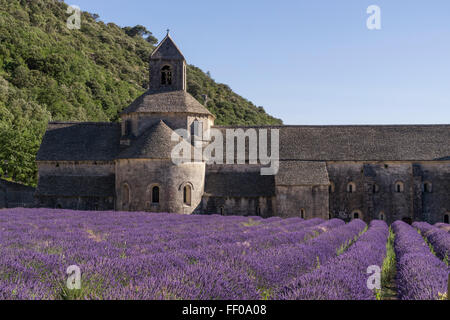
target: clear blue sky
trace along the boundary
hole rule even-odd
[[[282,119],[285,124],[415,124],[450,123],[450,1],[446,0],[281,0],[277,1],[253,0],[173,0],[169,1],[139,0],[65,0],[69,4],[78,5],[83,10],[99,14],[101,20],[124,26],[145,25],[160,41],[164,36],[167,28],[189,62],[209,72],[217,82],[228,84],[234,91],[260,106],[264,106],[267,112]],[[377,4],[381,9],[382,30],[367,30],[367,6]]]

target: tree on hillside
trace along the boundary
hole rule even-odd
[[[128,36],[132,37],[139,36],[145,38],[147,42],[148,42],[153,45],[157,43],[159,41],[153,36],[152,32],[148,31],[145,26],[139,25],[134,26],[136,27],[124,27],[123,29]]]

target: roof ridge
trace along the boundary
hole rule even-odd
[[[361,124],[363,125],[356,124],[351,125],[215,125],[211,127],[214,128],[272,128],[325,128],[342,127],[346,127],[350,128],[354,127],[361,128],[373,128],[392,127],[396,128],[403,127],[450,127],[450,124],[375,124],[371,125]]]
[[[51,121],[47,123],[50,124],[56,124],[54,125],[63,124],[67,124],[86,125],[117,125],[120,123],[116,122],[81,122],[71,121],[63,122],[55,121]]]

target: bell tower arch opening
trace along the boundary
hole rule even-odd
[[[155,92],[179,91],[178,90],[186,91],[186,63],[185,58],[168,33],[166,36],[155,49],[151,55],[149,64],[150,70],[150,91]]]
[[[172,85],[172,69],[170,65],[166,65],[161,68],[161,76],[160,74],[161,84],[163,86],[168,86]]]

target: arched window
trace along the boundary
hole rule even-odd
[[[378,184],[374,184],[372,187],[372,192],[374,193],[378,193],[380,190],[380,188]]]
[[[334,182],[330,182],[329,189],[329,193],[334,193],[335,191],[335,186]]]
[[[443,222],[448,224],[449,222],[449,214],[448,213],[444,215],[444,217]]]
[[[183,189],[183,200],[184,204],[190,206],[191,204],[191,187],[189,185],[185,185]]]
[[[128,185],[129,184],[124,184],[122,190],[122,201],[123,205],[128,205],[130,202],[130,189]]]
[[[431,193],[432,191],[432,183],[430,182],[425,182],[423,185],[423,191],[427,193]]]
[[[125,126],[124,135],[127,136],[131,134],[132,132],[132,121],[130,120],[126,120],[125,122]]]
[[[384,221],[385,220],[385,216],[384,212],[380,212],[379,215],[379,220],[383,220]]]
[[[203,137],[203,123],[197,119],[193,121],[191,128],[191,136],[194,136],[201,140]]]
[[[256,214],[257,216],[261,216],[261,209],[258,205],[258,207],[256,207]]]
[[[347,191],[348,193],[352,193],[356,192],[356,184],[352,182],[351,182],[347,184]]]
[[[301,218],[304,219],[305,219],[306,215],[306,211],[303,207],[300,211]]]
[[[396,193],[400,193],[404,192],[404,183],[400,181],[398,181],[395,183],[394,190]]]
[[[224,215],[224,208],[222,205],[219,209],[220,213],[220,215]]]
[[[153,186],[152,189],[152,195],[151,200],[152,204],[158,204],[160,201],[160,188],[157,186]]]
[[[167,66],[162,67],[161,72],[161,85],[171,85],[172,83],[172,71],[170,66],[166,65]]]
[[[362,219],[362,215],[361,211],[357,210],[356,210],[352,212],[352,219]]]

